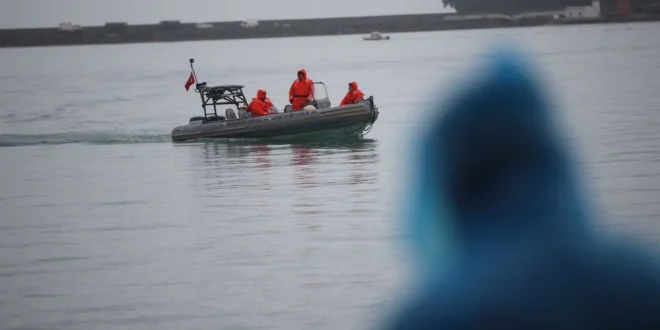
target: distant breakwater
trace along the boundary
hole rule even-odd
[[[291,37],[360,34],[368,34],[374,31],[385,33],[412,32],[527,26],[536,26],[556,24],[578,24],[624,22],[647,20],[660,20],[660,16],[640,18],[619,18],[572,20],[558,20],[549,15],[542,15],[512,18],[504,15],[458,16],[454,14],[436,13],[428,14],[310,19],[286,20],[260,20],[256,26],[250,26],[244,22],[210,22],[202,24],[190,23],[181,23],[177,21],[164,21],[159,24],[145,25],[130,25],[123,23],[107,23],[103,26],[82,27],[76,30],[64,30],[56,28],[8,29],[0,30],[0,47],[27,47],[73,45],[112,44],[209,40]]]

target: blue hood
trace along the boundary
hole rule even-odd
[[[420,287],[406,301],[400,312],[386,324],[386,329],[579,329],[660,329],[660,319],[657,310],[660,303],[660,269],[653,257],[637,249],[599,239],[591,231],[571,158],[551,117],[551,110],[541,87],[521,55],[510,51],[495,51],[487,58],[485,70],[441,107],[443,112],[422,131],[413,169],[414,177],[407,221],[413,246],[417,252],[422,278],[413,280]]]
[[[470,82],[454,93],[453,97],[440,105],[420,133],[412,166],[412,189],[408,203],[405,221],[414,247],[422,267],[438,270],[452,262],[489,255],[505,247],[515,248],[530,242],[538,244],[586,239],[588,226],[579,191],[573,162],[551,115],[551,110],[541,84],[534,79],[535,75],[522,53],[509,49],[492,51],[486,58],[486,64]]]

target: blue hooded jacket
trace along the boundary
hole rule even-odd
[[[589,209],[583,200],[574,162],[553,119],[546,96],[522,54],[509,48],[491,53],[479,75],[442,105],[443,111],[422,130],[413,169],[412,185],[406,222],[421,274],[416,293],[390,321],[389,329],[660,329],[660,272],[653,260],[628,246],[611,244],[597,238],[592,229]]]

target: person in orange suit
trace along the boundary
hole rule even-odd
[[[362,100],[364,100],[364,95],[362,91],[358,89],[358,85],[357,82],[350,82],[348,85],[348,91],[343,100],[341,101],[340,106],[357,103],[357,101]]]
[[[307,73],[305,69],[301,69],[297,72],[298,78],[292,84],[289,91],[289,100],[292,105],[292,111],[302,110],[306,101],[313,99],[314,95],[314,90],[313,81],[307,77]]]
[[[267,92],[261,89],[257,91],[257,97],[253,98],[251,102],[246,109],[248,111],[252,114],[253,117],[265,116],[274,113],[273,104],[267,96]]]

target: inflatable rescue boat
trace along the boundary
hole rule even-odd
[[[276,108],[276,114],[254,117],[245,109],[248,104],[242,90],[244,86],[240,85],[227,85],[208,87],[204,81],[196,84],[196,91],[200,94],[204,116],[192,117],[187,125],[177,126],[172,130],[172,141],[183,141],[206,138],[261,138],[284,137],[311,137],[324,138],[358,136],[362,136],[368,133],[378,117],[379,112],[373,101],[373,96],[354,104],[332,107],[324,82],[314,82],[316,94],[313,100],[308,101],[302,111],[291,111],[291,106],[287,105],[281,114]],[[224,109],[224,115],[218,113],[218,107],[224,105],[231,107]],[[191,68],[194,60],[190,60]]]

